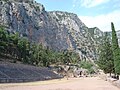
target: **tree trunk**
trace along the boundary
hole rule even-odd
[[[110,73],[110,78],[111,76],[111,71]]]

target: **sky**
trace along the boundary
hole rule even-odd
[[[80,19],[84,24],[90,28],[93,27],[98,27],[100,30],[105,31],[111,31],[111,22],[113,22],[115,26],[116,31],[119,30],[120,30],[120,0],[35,0],[39,3],[43,4],[45,8],[46,11],[65,11],[77,14]]]

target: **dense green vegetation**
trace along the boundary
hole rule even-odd
[[[30,64],[38,66],[48,66],[52,64],[67,64],[71,63],[73,64],[78,62],[79,60],[79,56],[76,52],[65,50],[67,51],[62,51],[60,52],[51,50],[51,49],[48,48],[50,47],[45,47],[39,44],[31,43],[25,38],[23,37],[19,37],[19,33],[12,34],[6,31],[3,26],[0,26],[0,58],[4,58],[2,57],[8,58],[12,58],[14,63],[18,61],[20,61],[24,63]]]
[[[111,43],[109,38],[107,37],[109,37],[106,32],[105,37],[102,44],[100,49],[100,53],[98,62],[97,62],[100,68],[101,69],[106,73],[111,73],[109,74],[114,73],[116,78],[117,75],[117,79],[119,74],[120,76],[120,49],[118,43],[118,41],[116,33],[114,26],[113,22],[112,24],[111,22],[112,36],[112,41]]]
[[[116,33],[114,26],[113,22],[112,24],[111,22],[112,35],[112,44],[113,54],[114,62],[115,74],[120,75],[120,51],[118,43],[118,41]]]
[[[110,39],[107,32],[106,34],[105,32],[105,38],[104,36],[103,42],[100,48],[100,52],[99,59],[97,63],[100,68],[101,69],[106,73],[110,73],[110,74],[114,72],[114,62],[113,58],[112,45],[110,43]]]
[[[95,73],[95,68],[97,68],[93,65],[93,63],[91,63],[90,61],[82,61],[80,62],[79,66],[81,68],[87,69],[89,74],[92,74]],[[95,67],[95,68],[94,68]]]

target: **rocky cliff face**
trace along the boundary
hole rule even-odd
[[[91,35],[88,31],[88,27],[83,23],[82,22],[77,16],[76,14],[64,12],[56,11],[52,11],[54,12],[49,12],[49,13],[53,19],[54,18],[62,27],[66,27],[67,33],[68,31],[69,39],[67,41],[69,42],[70,48],[67,49],[73,49],[77,51],[78,52],[79,52],[81,59],[90,60],[95,60],[97,55],[97,47],[96,49],[97,45],[97,44],[93,37],[91,37]]]
[[[20,36],[22,36],[26,37],[32,42],[39,43],[43,44],[43,45],[55,50],[74,50],[78,52],[80,54],[81,60],[96,60],[97,58],[97,50],[98,46],[101,41],[103,33],[97,28],[89,28],[78,18],[76,14],[65,12],[57,11],[47,12],[42,4],[39,4],[37,3],[33,0],[1,0],[0,3],[0,24],[6,26],[6,29],[12,33],[14,33],[19,32]]]

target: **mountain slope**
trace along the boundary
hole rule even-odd
[[[19,32],[20,36],[28,38],[31,42],[39,43],[52,49],[61,51],[62,50],[74,50],[80,54],[81,61],[82,60],[96,60],[97,58],[97,50],[101,41],[102,41],[103,33],[97,28],[90,29],[78,18],[76,14],[66,12],[56,11],[47,12],[45,9],[45,7],[41,4],[38,3],[33,0],[4,0],[0,1],[0,25],[4,25],[9,32],[14,33]]]

